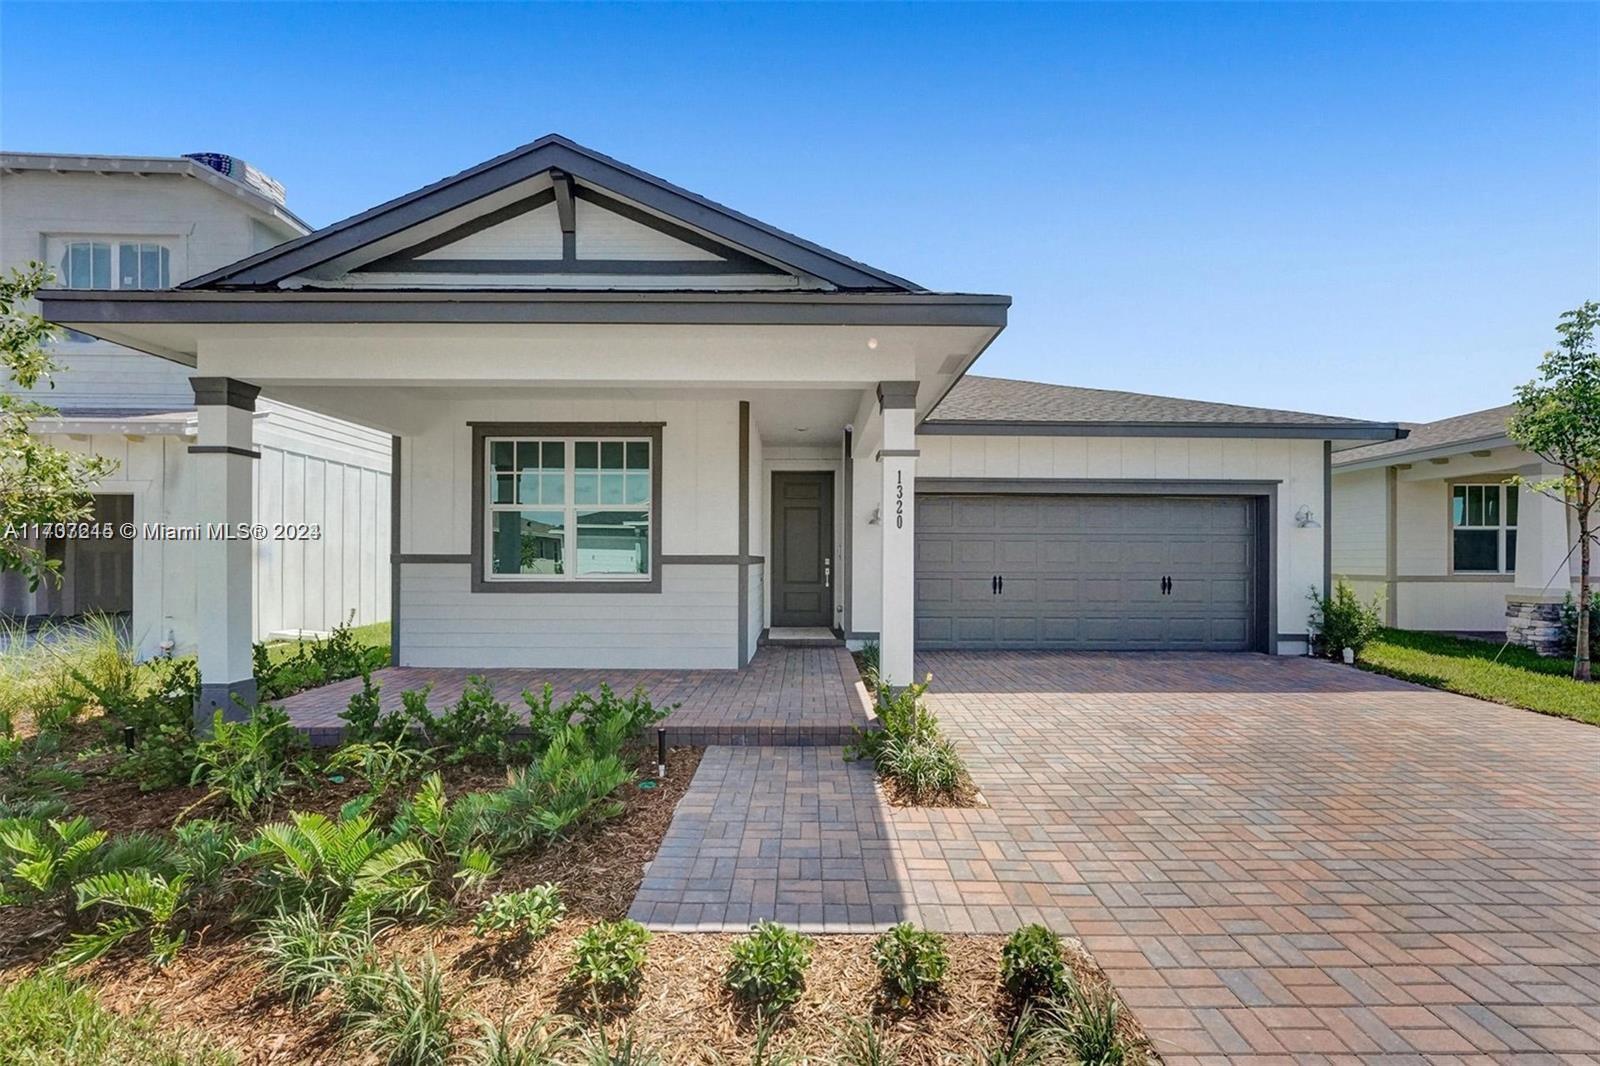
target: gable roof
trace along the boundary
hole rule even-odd
[[[356,215],[187,282],[181,289],[272,288],[296,275],[543,174],[564,175],[642,207],[666,219],[844,291],[891,292],[923,292],[922,287],[767,224],[552,133],[529,144]]]
[[[0,172],[25,172],[154,175],[177,175],[197,180],[236,200],[298,235],[307,233],[311,228],[285,205],[281,185],[241,160],[218,153],[197,153],[189,156],[171,157],[3,152],[0,156]]]
[[[1426,423],[1402,423],[1410,432],[1406,439],[1372,444],[1343,451],[1337,456],[1335,465],[1344,466],[1391,458],[1396,459],[1419,452],[1472,444],[1487,444],[1507,438],[1507,424],[1514,411],[1514,405],[1504,405]]]
[[[1389,441],[1405,433],[1398,425],[1333,416],[1136,393],[970,375],[961,378],[920,428],[919,432],[939,434],[984,433],[1046,433],[1056,435],[1122,435],[1273,436],[1324,439],[1376,439]]]

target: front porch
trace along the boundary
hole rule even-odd
[[[617,670],[599,669],[387,667],[372,674],[385,710],[400,708],[402,693],[431,685],[430,705],[437,709],[459,699],[470,677],[482,675],[492,684],[496,698],[525,713],[520,693],[552,685],[557,703],[606,683],[623,694],[643,686],[657,707],[678,704],[664,724],[671,745],[775,745],[808,746],[845,744],[869,721],[871,703],[852,658],[844,648],[762,646],[745,667],[735,670]],[[312,689],[280,701],[290,718],[318,746],[340,742],[344,727],[339,715],[362,685],[359,678]]]

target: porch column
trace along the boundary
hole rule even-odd
[[[1562,500],[1522,487],[1518,492],[1516,567],[1513,587],[1507,595],[1506,620],[1508,639],[1548,653],[1555,651],[1559,642],[1560,607],[1572,586],[1568,572],[1571,562],[1567,556],[1572,546],[1568,530],[1569,509]],[[1535,481],[1559,476],[1560,469],[1542,464],[1521,470],[1524,477]]]
[[[883,427],[881,447],[876,456],[881,472],[880,522],[881,526],[881,563],[880,676],[886,684],[898,687],[914,682],[914,533],[916,458],[915,435],[915,406],[917,381],[887,381],[878,383],[878,397]]]
[[[253,446],[253,422],[258,386],[225,377],[192,377],[198,416],[197,443],[187,449],[194,457],[197,519],[204,533],[196,548],[198,660],[202,684],[195,710],[197,727],[207,729],[218,707],[230,721],[245,717],[233,697],[252,705],[258,696],[252,666],[253,540],[239,531],[253,522],[253,462],[260,456]]]

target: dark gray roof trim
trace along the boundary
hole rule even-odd
[[[716,292],[316,291],[218,292],[177,290],[157,291],[41,290],[38,295],[46,319],[93,333],[96,324],[357,323],[565,323],[981,326],[1004,327],[1011,298],[988,295],[917,293]]]
[[[1157,437],[1210,438],[1214,437],[1340,440],[1348,439],[1389,441],[1404,436],[1406,431],[1394,424],[1352,421],[1341,422],[1275,423],[1258,421],[1148,422],[990,420],[980,421],[972,420],[950,421],[929,419],[918,427],[918,434],[937,435]]]
[[[920,286],[778,229],[649,174],[552,134],[460,173],[299,238],[184,283],[180,288],[268,287],[386,237],[553,169],[601,188],[764,257],[847,290],[921,292]]]

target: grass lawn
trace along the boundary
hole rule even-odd
[[[1600,726],[1600,684],[1579,682],[1570,678],[1571,664],[1565,660],[1542,657],[1521,646],[1508,646],[1495,662],[1500,644],[1431,633],[1386,629],[1361,652],[1360,665],[1369,670],[1423,685]]]
[[[354,627],[351,631],[358,643],[365,647],[377,647],[389,650],[391,642],[391,624],[387,621]],[[274,663],[279,663],[293,656],[302,644],[315,642],[290,640],[273,643],[268,646],[268,655]]]

